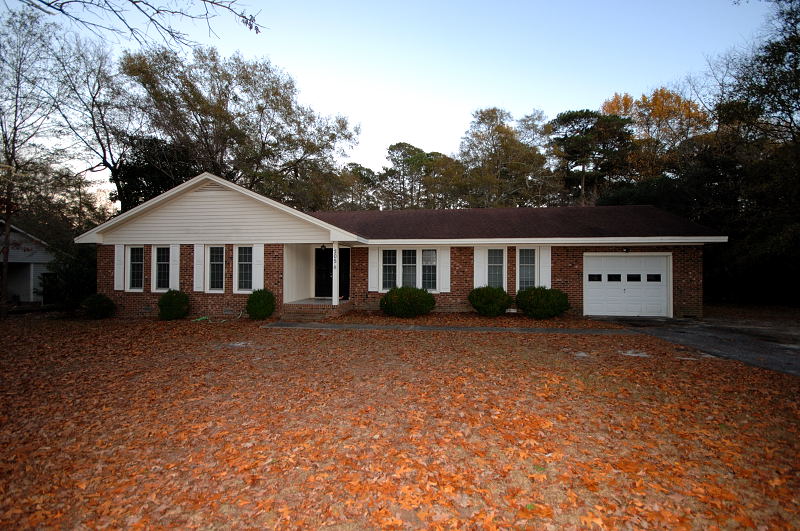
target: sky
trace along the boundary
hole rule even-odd
[[[404,2],[303,0],[275,2],[238,0],[238,5],[253,13],[265,28],[259,35],[247,30],[231,16],[222,14],[212,22],[216,35],[211,37],[205,27],[187,28],[195,42],[215,46],[226,55],[238,52],[247,58],[266,57],[296,79],[300,102],[325,115],[342,115],[361,128],[358,146],[350,152],[349,160],[379,170],[386,164],[387,146],[402,140],[427,151],[454,154],[475,110],[494,106],[506,109],[517,118],[541,108],[550,119],[565,110],[596,109],[616,92],[627,92],[636,97],[655,88],[680,82],[686,75],[704,72],[708,60],[732,49],[750,46],[764,28],[770,5],[759,0],[744,0],[737,5],[730,0],[607,1],[426,1],[408,0]]]

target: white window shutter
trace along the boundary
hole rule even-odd
[[[543,246],[539,248],[538,256],[536,257],[539,268],[539,274],[538,285],[543,286],[547,288],[551,288],[551,246]]]
[[[486,286],[488,282],[487,262],[488,258],[487,248],[478,247],[474,247],[474,288]]]
[[[118,244],[114,246],[115,251],[114,262],[114,290],[124,290],[125,286],[125,245]]]
[[[253,247],[252,281],[252,290],[264,289],[264,244],[254,244]]]
[[[175,290],[180,290],[180,244],[172,244],[170,247],[170,263],[169,288]]]
[[[194,291],[204,291],[204,266],[205,262],[204,249],[204,244],[195,244],[194,247],[193,287]]]
[[[450,292],[450,247],[441,247],[437,249],[438,262],[437,266],[438,276],[438,291],[445,293]]]
[[[375,292],[379,291],[379,257],[380,249],[375,247],[368,247],[368,291]]]

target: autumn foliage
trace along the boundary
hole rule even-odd
[[[0,353],[0,528],[205,528],[466,529],[657,528],[681,529],[796,528],[799,515],[800,410],[798,378],[699,354],[646,336],[489,333],[263,329],[257,322],[68,321],[17,318],[0,324],[4,348]]]

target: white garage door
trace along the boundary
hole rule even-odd
[[[584,315],[635,316],[670,316],[669,301],[669,257],[664,255],[584,255]]]

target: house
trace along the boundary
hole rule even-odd
[[[207,173],[202,174],[76,238],[76,242],[98,244],[98,290],[116,301],[121,315],[155,315],[160,294],[172,288],[188,293],[193,315],[237,315],[244,309],[249,292],[263,287],[275,293],[279,314],[288,318],[331,315],[354,309],[375,309],[388,288],[410,284],[433,292],[439,310],[470,310],[466,295],[476,286],[501,286],[511,294],[528,286],[554,287],[566,292],[574,312],[586,315],[700,316],[702,312],[702,268],[703,244],[728,241],[716,231],[649,206],[634,206],[337,212],[303,213]]]
[[[54,258],[49,249],[47,243],[11,224],[10,229],[11,240],[9,254],[8,300],[15,303],[41,303],[43,299],[42,276],[47,274],[47,266]],[[4,222],[0,219],[0,234],[2,234]]]

